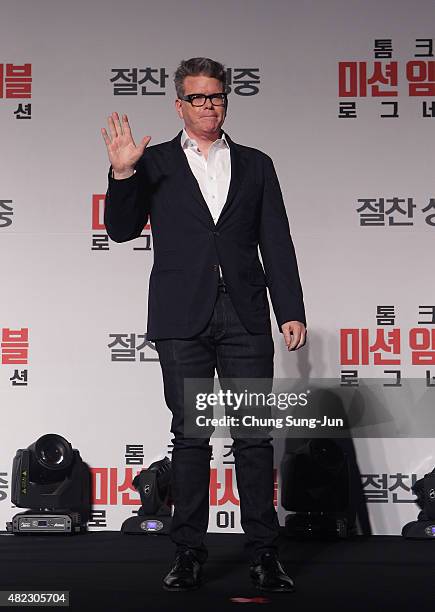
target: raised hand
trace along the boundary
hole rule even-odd
[[[118,113],[114,112],[108,118],[108,125],[110,133],[110,138],[105,128],[101,130],[107,149],[110,162],[114,172],[114,177],[119,179],[128,177],[132,175],[136,164],[150,140],[151,136],[145,136],[137,146],[134,142],[128,120],[127,115],[122,115],[122,122],[120,121]]]

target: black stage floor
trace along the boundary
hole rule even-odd
[[[101,531],[72,537],[28,536],[21,537],[0,532],[0,590],[69,590],[71,610],[134,611],[175,611],[202,610],[206,612],[244,609],[264,609],[317,612],[343,610],[351,612],[406,611],[419,612],[433,608],[435,604],[435,541],[411,541],[398,536],[356,536],[351,540],[320,542],[293,541],[282,536],[280,548],[281,559],[290,575],[295,578],[297,591],[291,594],[261,594],[250,585],[247,560],[243,548],[244,534],[207,534],[209,558],[204,568],[204,586],[197,591],[186,593],[164,591],[161,586],[162,576],[168,571],[173,559],[174,549],[167,536],[127,535],[112,531]]]

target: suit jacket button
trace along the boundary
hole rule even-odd
[[[220,235],[218,231],[213,231],[213,233],[215,236],[219,236]]]
[[[216,264],[212,266],[212,270],[215,271],[219,270],[218,269],[218,264],[217,266]]]

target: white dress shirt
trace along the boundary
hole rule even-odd
[[[222,132],[222,137],[213,142],[209,149],[207,160],[199,149],[197,141],[189,137],[185,129],[183,128],[181,139],[181,145],[191,169],[198,183],[203,196],[207,204],[214,222],[216,224],[226,201],[231,177],[231,162],[229,145],[226,140],[224,132]],[[222,270],[219,264],[219,274],[221,278],[223,277]]]
[[[184,128],[181,137],[181,145],[186,156],[190,167],[195,177],[215,223],[216,224],[223,208],[227,197],[231,175],[231,169],[230,150],[224,134],[222,131],[222,137],[213,142],[209,149],[207,160],[198,147],[196,140],[190,138]]]

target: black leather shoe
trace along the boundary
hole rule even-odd
[[[201,585],[202,571],[201,565],[193,552],[188,550],[177,553],[174,564],[170,571],[163,580],[163,589],[171,591],[183,591],[196,589]]]
[[[295,584],[292,578],[287,575],[278,558],[275,553],[263,553],[258,560],[252,563],[250,567],[250,574],[253,583],[256,588],[262,591],[275,592],[291,592],[295,591]]]

